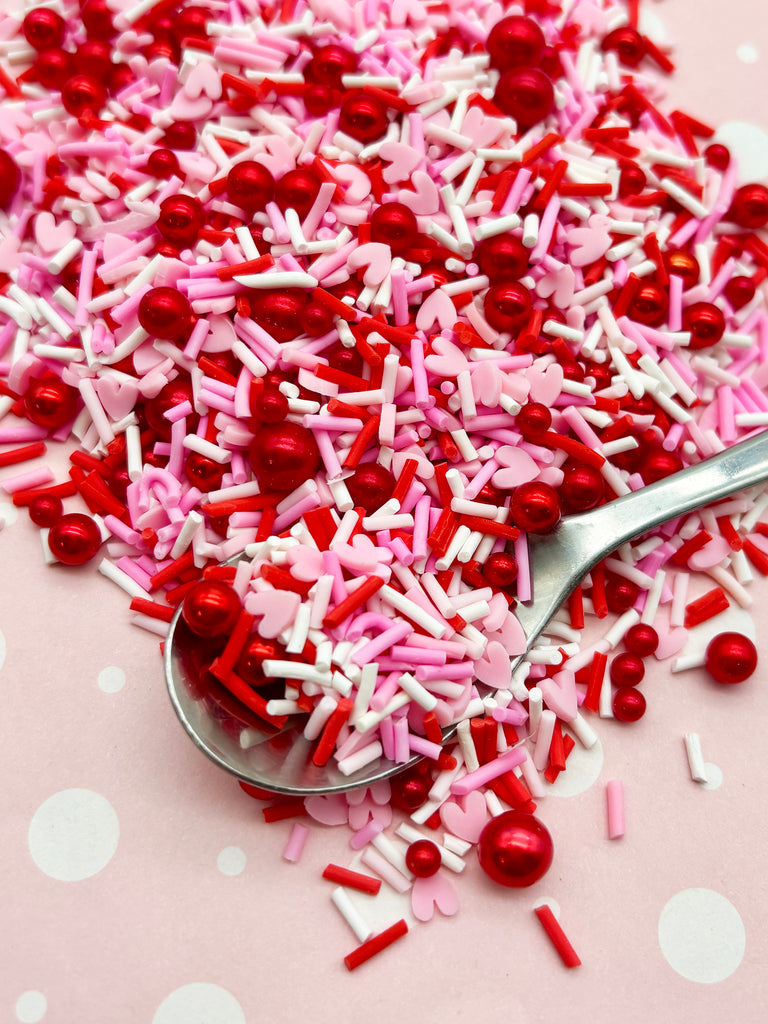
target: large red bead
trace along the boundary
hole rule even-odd
[[[663,256],[663,263],[668,273],[676,275],[682,279],[684,289],[691,288],[699,282],[700,274],[700,266],[698,261],[692,253],[677,249],[665,252]]]
[[[304,333],[311,337],[321,337],[327,334],[333,329],[334,321],[333,311],[326,305],[319,301],[311,300],[303,306],[300,312],[300,323]]]
[[[391,796],[390,801],[393,806],[408,813],[412,813],[426,802],[433,780],[428,770],[423,770],[424,763],[422,762],[414,767],[394,776],[391,780]]]
[[[339,45],[333,43],[318,47],[309,63],[304,70],[304,77],[306,81],[332,87],[334,89],[343,89],[342,79],[344,75],[354,73],[357,63],[355,55],[350,51]]]
[[[138,309],[139,324],[151,335],[164,340],[177,340],[183,338],[191,323],[192,313],[190,303],[182,293],[173,287],[162,286],[148,290],[141,298]]]
[[[297,168],[286,173],[277,183],[275,191],[275,201],[281,211],[291,208],[295,210],[300,219],[304,219],[316,200],[322,183],[319,177],[307,168]]]
[[[710,675],[718,682],[724,684],[735,684],[744,681],[753,674],[757,666],[758,657],[755,645],[749,638],[737,632],[730,631],[717,634],[708,644],[705,654],[705,666]]]
[[[631,686],[620,686],[613,694],[612,707],[615,718],[619,721],[627,723],[638,721],[646,712],[646,699],[640,691]]]
[[[362,507],[369,516],[378,509],[391,497],[396,485],[395,479],[392,473],[382,465],[373,462],[359,465],[345,482],[350,495],[356,506]]]
[[[57,495],[39,494],[29,503],[28,512],[31,521],[36,525],[42,527],[51,527],[61,516],[63,512],[63,502]]]
[[[510,510],[513,522],[519,529],[533,533],[547,533],[553,530],[559,521],[561,514],[559,498],[556,489],[545,483],[533,481],[519,486],[513,491]]]
[[[185,596],[182,607],[182,617],[189,628],[198,635],[207,638],[227,635],[233,629],[242,609],[240,598],[235,590],[228,584],[219,580],[201,580]]]
[[[73,54],[61,49],[52,49],[41,52],[35,60],[34,67],[37,78],[44,87],[50,89],[61,89],[68,80],[72,77],[74,69]]]
[[[487,276],[492,284],[504,281],[516,280],[525,274],[529,265],[529,251],[518,237],[505,233],[481,241],[475,249],[474,258],[483,274]]]
[[[74,60],[76,66],[87,68],[90,77],[95,80],[106,84],[112,64],[112,52],[109,45],[103,41],[95,39],[89,39],[78,45]]]
[[[163,387],[157,395],[145,402],[144,413],[148,425],[162,440],[171,440],[171,423],[164,414],[173,408],[187,401],[193,403],[193,392],[191,380],[188,376],[180,376],[171,381]],[[193,429],[193,423],[188,419],[187,426]]]
[[[252,633],[245,642],[238,657],[235,667],[236,674],[252,687],[265,686],[275,681],[263,676],[262,665],[265,659],[278,659],[283,656],[284,650],[275,641],[263,638],[257,633]]]
[[[32,422],[51,430],[56,429],[71,421],[77,410],[79,391],[58,379],[52,377],[31,380],[24,397],[24,407],[27,418]]]
[[[722,172],[729,166],[731,157],[730,152],[725,146],[719,143],[713,143],[706,147],[704,154],[707,164],[712,167]]]
[[[683,312],[683,329],[692,333],[688,348],[696,350],[712,346],[720,340],[725,332],[725,318],[721,309],[713,303],[705,302],[697,302],[685,308]]]
[[[421,839],[415,841],[408,846],[405,856],[405,864],[409,871],[417,878],[426,878],[436,874],[440,867],[442,859],[439,847],[430,839]]]
[[[759,183],[750,183],[738,188],[727,216],[740,226],[752,230],[760,229],[768,224],[768,187]]]
[[[639,591],[638,585],[621,576],[612,573],[606,575],[605,586],[605,593],[606,603],[610,611],[621,614],[628,610],[635,604]]]
[[[0,208],[6,208],[18,189],[21,179],[21,173],[19,168],[12,156],[3,149],[0,149]]]
[[[256,418],[265,424],[276,424],[284,421],[288,415],[289,409],[288,400],[284,394],[275,387],[267,387],[257,394],[251,403],[251,411]]]
[[[262,489],[268,491],[291,491],[316,474],[320,463],[320,453],[316,442],[311,432],[300,424],[285,422],[280,424],[261,427],[256,434],[249,453],[253,470]]]
[[[507,588],[515,582],[518,574],[518,563],[511,553],[504,551],[499,551],[489,555],[482,567],[482,575],[493,588]]]
[[[630,651],[620,653],[612,659],[609,670],[611,682],[618,686],[637,686],[645,676],[645,667],[642,658]]]
[[[374,211],[370,218],[371,240],[389,245],[393,253],[397,255],[413,247],[418,235],[418,228],[416,216],[408,207],[401,203],[393,202],[380,205]]]
[[[516,120],[519,131],[526,131],[546,118],[552,110],[554,103],[554,89],[548,76],[537,67],[515,68],[504,73],[498,82],[494,96],[494,103],[504,113]]]
[[[226,183],[227,193],[232,203],[249,213],[264,210],[267,204],[273,198],[275,190],[275,180],[269,169],[262,164],[252,160],[246,160],[234,165],[227,174]]]
[[[593,508],[602,500],[604,492],[604,481],[601,473],[597,468],[583,463],[569,465],[564,471],[563,481],[559,489],[560,496],[567,508],[572,511],[583,511]]]
[[[302,333],[301,314],[305,305],[305,294],[296,289],[286,289],[282,291],[257,291],[250,294],[249,298],[252,316],[276,341],[281,342],[292,340]]]
[[[521,811],[511,810],[499,814],[486,824],[478,840],[478,859],[483,870],[495,883],[512,888],[521,888],[531,886],[541,879],[550,868],[553,858],[553,843],[550,833],[538,819]]]
[[[156,226],[161,235],[171,243],[181,246],[190,246],[197,241],[200,232],[205,222],[204,212],[200,201],[194,197],[179,194],[166,198],[160,205],[160,211]]]
[[[31,9],[25,16],[22,23],[22,30],[25,38],[34,49],[41,51],[59,47],[65,38],[66,24],[62,16],[50,7],[39,7]]]
[[[649,326],[659,326],[666,317],[668,309],[668,297],[664,289],[659,285],[653,282],[646,282],[636,291],[629,306],[628,315],[632,319]]]
[[[528,400],[521,408],[515,417],[515,425],[524,439],[535,444],[550,428],[552,421],[551,411],[544,404]]]
[[[544,35],[538,23],[529,17],[513,15],[502,19],[493,26],[488,36],[486,46],[492,66],[503,72],[516,67],[538,65],[543,55],[546,43]]]
[[[648,445],[644,450],[639,466],[640,475],[645,483],[649,484],[680,471],[683,467],[683,462],[675,452],[666,451],[661,445]]]
[[[152,151],[147,158],[147,162],[146,169],[148,173],[158,178],[167,180],[176,175],[180,175],[181,173],[178,159],[173,151],[167,148],[160,148]]]
[[[752,278],[742,275],[737,275],[730,279],[727,283],[724,290],[726,298],[734,310],[739,310],[752,301],[756,292],[756,287]]]
[[[204,493],[220,488],[226,467],[207,457],[198,452],[192,451],[185,460],[185,473],[190,483]]]
[[[106,102],[107,94],[105,87],[94,77],[84,74],[76,74],[67,80],[61,88],[61,101],[66,110],[75,117],[81,117],[88,112],[97,115]]]
[[[211,19],[211,11],[205,7],[193,5],[184,8],[173,18],[172,27],[173,36],[180,45],[185,38],[196,39],[208,39],[206,25]]]
[[[607,34],[602,40],[601,47],[604,52],[611,51],[615,53],[621,63],[628,67],[636,67],[642,60],[646,53],[646,46],[642,36],[637,30],[628,25],[624,25],[617,28]]]
[[[165,146],[173,150],[189,151],[195,148],[197,141],[197,131],[194,125],[188,122],[180,121],[176,121],[171,123],[165,130],[162,140]]]
[[[342,104],[339,117],[339,126],[341,131],[362,143],[370,143],[381,137],[386,132],[389,122],[386,109],[383,103],[375,97],[362,93],[355,93]]]
[[[80,513],[68,513],[57,519],[50,529],[48,535],[48,546],[54,556],[64,564],[72,566],[84,564],[95,556],[102,543],[102,537],[98,525],[90,516]]]
[[[105,0],[86,0],[81,9],[80,14],[83,25],[90,38],[101,40],[108,40],[114,35],[115,31],[112,19],[112,11]]]
[[[645,172],[635,163],[629,162],[621,169],[618,192],[620,197],[624,197],[632,195],[639,195],[645,187],[647,178]]]
[[[624,638],[624,643],[627,650],[641,657],[646,657],[652,654],[657,650],[659,643],[659,637],[655,628],[649,624],[640,622],[630,627]]]
[[[496,331],[513,333],[517,331],[527,323],[532,309],[532,299],[531,294],[527,287],[518,281],[494,284],[488,289],[484,301],[484,311],[486,320]]]

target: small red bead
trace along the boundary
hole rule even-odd
[[[749,678],[756,670],[758,658],[756,646],[750,639],[742,634],[730,631],[717,634],[708,644],[705,655],[705,666],[710,675],[718,682],[724,684],[737,684]]]
[[[273,198],[275,190],[275,180],[269,169],[262,164],[252,160],[246,160],[234,165],[227,174],[226,185],[227,194],[232,203],[249,213],[264,210],[267,204]]]
[[[508,234],[500,234],[479,242],[473,254],[482,274],[486,275],[492,284],[504,281],[516,280],[525,274],[529,265],[529,251],[518,237]]]
[[[51,527],[48,534],[48,546],[53,555],[63,564],[72,566],[84,564],[95,556],[102,543],[102,537],[98,525],[90,516],[80,513],[68,513],[58,518]]]
[[[520,132],[526,131],[546,118],[552,110],[554,103],[554,91],[552,83],[546,74],[538,68],[529,67],[515,69],[505,72],[498,82],[494,96],[494,102],[501,111],[514,119]]]
[[[335,89],[343,89],[343,76],[355,72],[357,64],[355,55],[338,44],[327,44],[318,48],[304,71],[304,77],[306,81],[331,87]]]
[[[604,494],[604,483],[602,475],[597,468],[586,464],[578,463],[567,467],[564,471],[563,481],[559,489],[560,496],[565,506],[571,511],[575,512],[588,510],[600,503]]]
[[[197,452],[192,451],[187,457],[185,463],[185,472],[190,483],[204,493],[219,489],[221,485],[225,471],[225,466]]]
[[[630,627],[624,638],[624,643],[627,650],[641,657],[648,657],[657,650],[659,642],[658,634],[655,628],[649,624],[639,622]]]
[[[74,62],[77,67],[87,67],[89,76],[94,80],[106,82],[112,65],[111,56],[111,50],[108,44],[103,41],[95,39],[89,39],[79,45],[75,55]]]
[[[618,192],[620,197],[624,197],[641,194],[645,187],[647,178],[645,172],[636,164],[632,163],[628,163],[621,169]]]
[[[19,168],[14,159],[4,149],[0,149],[0,208],[6,208],[17,191],[21,180],[21,173]]]
[[[171,440],[171,423],[164,414],[171,409],[188,401],[192,403],[194,398],[191,381],[188,376],[180,376],[164,386],[157,395],[145,402],[144,407],[144,414],[148,425],[162,440]],[[188,419],[188,427],[192,426]]]
[[[379,463],[372,462],[359,465],[345,481],[348,490],[356,507],[363,507],[367,515],[371,515],[392,497],[396,484],[395,478],[391,472]]]
[[[486,320],[496,331],[513,333],[523,327],[528,321],[532,307],[532,299],[531,294],[527,287],[518,281],[493,285],[489,288],[484,300],[484,311]]]
[[[486,48],[490,57],[491,66],[502,72],[518,67],[538,65],[543,55],[546,43],[544,35],[538,23],[532,19],[524,16],[513,15],[502,19],[493,26],[488,36]]]
[[[186,297],[175,288],[162,286],[150,290],[143,295],[138,308],[138,317],[140,325],[150,334],[163,340],[177,340],[182,338],[190,325],[192,316],[191,306]]]
[[[526,441],[536,443],[550,428],[552,421],[552,416],[549,408],[541,403],[534,402],[529,400],[521,408],[515,417],[515,426]]]
[[[409,769],[393,777],[390,782],[391,790],[390,801],[395,808],[410,813],[422,806],[427,801],[432,782],[432,778],[428,771],[422,770],[423,762],[412,769]]]
[[[40,527],[51,527],[61,516],[63,512],[63,504],[60,498],[54,495],[41,494],[34,498],[28,507],[29,518],[34,524]]]
[[[286,173],[277,183],[275,193],[275,200],[281,212],[291,208],[295,210],[300,219],[304,219],[316,200],[321,186],[321,181],[316,174],[306,168],[297,168]]]
[[[405,853],[405,864],[409,871],[417,878],[425,878],[433,876],[441,866],[442,858],[439,848],[434,842],[428,839],[421,839],[410,844]]]
[[[723,312],[715,304],[707,302],[697,302],[685,308],[683,312],[683,330],[692,332],[688,348],[696,350],[715,345],[722,337],[725,331],[725,318]]]
[[[58,379],[45,377],[31,380],[24,396],[24,407],[27,418],[37,425],[54,430],[71,421],[77,411],[79,391]]]
[[[311,337],[321,337],[327,334],[334,328],[334,315],[332,310],[321,302],[309,300],[300,312],[300,323],[305,333]]]
[[[481,868],[495,883],[512,888],[521,888],[531,886],[541,879],[550,868],[553,858],[553,845],[550,833],[540,821],[531,815],[517,810],[510,810],[493,817],[484,827],[478,841],[477,851]]]
[[[642,718],[646,710],[646,699],[640,691],[630,686],[620,686],[613,695],[612,707],[615,718],[619,721],[627,723],[634,722]]]
[[[175,154],[170,149],[164,148],[160,148],[155,150],[148,156],[146,168],[147,172],[155,177],[162,179],[167,180],[174,176],[181,174],[179,162]]]
[[[557,490],[545,483],[532,481],[518,486],[512,494],[511,509],[513,522],[519,529],[533,533],[547,533],[552,531],[559,521],[561,512]]]
[[[269,685],[274,681],[263,676],[262,665],[265,659],[278,659],[285,654],[283,650],[275,641],[263,638],[257,633],[252,633],[246,641],[238,657],[235,668],[236,674],[252,687],[256,687]]]
[[[370,143],[380,138],[386,132],[389,122],[386,109],[382,102],[375,97],[360,93],[355,93],[342,104],[339,116],[339,127],[342,132],[363,143]]]
[[[66,24],[63,18],[53,9],[46,7],[34,8],[27,13],[22,22],[22,29],[25,38],[34,49],[41,51],[60,47],[64,39],[66,28]]]
[[[305,305],[305,298],[303,293],[296,289],[288,289],[281,291],[256,291],[249,296],[252,317],[279,343],[294,339],[302,332],[301,315]]]
[[[328,352],[328,360],[329,364],[332,368],[358,376],[363,372],[364,362],[359,352],[354,348],[339,344]]]
[[[642,658],[631,652],[622,652],[612,659],[609,670],[611,682],[620,687],[624,686],[631,687],[637,686],[645,676],[645,666]]]
[[[205,221],[205,217],[201,203],[196,198],[184,195],[179,194],[168,197],[160,203],[160,211],[156,226],[162,237],[176,245],[187,247],[196,242]]]
[[[179,45],[185,38],[196,39],[208,39],[206,25],[211,19],[211,11],[207,8],[195,5],[183,8],[173,19],[172,26],[172,32]]]
[[[601,47],[604,52],[612,51],[616,54],[620,62],[627,67],[635,67],[639,65],[646,53],[646,46],[643,38],[637,30],[628,25],[624,25],[608,33],[602,40]]]
[[[640,462],[639,471],[645,484],[649,484],[678,472],[683,468],[683,463],[679,456],[673,452],[667,451],[659,445],[648,445],[645,450]]]
[[[50,49],[40,53],[34,62],[35,72],[39,81],[46,89],[61,89],[68,80],[72,77],[74,69],[73,55],[61,49]]]
[[[251,465],[262,490],[291,491],[316,474],[320,463],[320,453],[312,433],[300,424],[284,422],[279,424],[262,426],[257,432],[250,449]]]
[[[708,165],[720,171],[724,171],[729,166],[731,157],[730,152],[724,145],[717,143],[713,143],[704,149],[704,155]]]
[[[252,413],[264,424],[276,424],[284,421],[288,415],[289,407],[288,400],[284,394],[275,388],[266,388],[256,396],[251,406]]]
[[[112,17],[112,11],[105,0],[88,0],[82,5],[80,14],[83,25],[90,38],[101,40],[109,40],[115,33]]]
[[[682,279],[684,289],[690,288],[699,283],[700,273],[700,266],[698,261],[692,254],[682,250],[669,250],[662,255],[665,268],[669,274],[674,274]]]
[[[398,255],[413,247],[418,235],[418,228],[416,216],[406,205],[396,202],[382,204],[375,209],[370,220],[371,240],[389,245],[394,255]]]
[[[228,584],[219,580],[201,580],[185,596],[182,607],[182,617],[189,628],[198,635],[206,638],[224,636],[233,629],[242,609],[240,598],[235,590]]]
[[[341,92],[321,83],[308,83],[302,97],[308,114],[315,117],[321,117],[339,104],[342,94]]]
[[[754,230],[764,227],[768,222],[768,187],[758,183],[750,183],[739,188],[735,195],[730,209],[725,218],[734,220],[738,225],[747,229]]]
[[[637,585],[631,581],[615,574],[611,573],[606,575],[605,584],[605,596],[608,609],[613,613],[621,614],[633,607],[638,597],[639,589]]]
[[[756,292],[756,287],[752,278],[741,275],[737,275],[730,279],[726,285],[724,291],[726,298],[734,310],[739,310],[752,301]]]
[[[518,574],[518,564],[513,555],[505,551],[498,551],[488,556],[482,568],[482,575],[493,588],[507,588],[515,582]]]
[[[162,141],[164,145],[173,150],[189,151],[194,149],[197,143],[197,132],[194,126],[188,122],[174,122],[165,129]]]
[[[90,75],[76,74],[66,81],[61,89],[61,98],[62,104],[69,113],[76,117],[81,117],[87,112],[98,114],[106,101],[107,95],[106,90],[102,84]]]
[[[659,285],[653,282],[646,282],[637,290],[630,303],[628,313],[630,318],[645,325],[654,327],[660,325],[666,317],[668,309],[668,297],[665,290]]]

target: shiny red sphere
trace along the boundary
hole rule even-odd
[[[617,686],[626,686],[633,687],[638,685],[645,676],[645,666],[642,658],[630,651],[620,653],[613,658],[610,664],[609,671],[611,682]]]
[[[211,12],[208,8],[194,5],[183,8],[173,19],[172,32],[179,45],[185,38],[198,39],[207,39],[206,23],[211,20]]]
[[[345,481],[348,490],[356,507],[360,507],[364,509],[367,515],[371,515],[392,497],[396,484],[395,478],[391,472],[379,463],[373,462],[359,465]]]
[[[691,253],[679,249],[666,251],[663,256],[663,263],[668,273],[676,275],[682,279],[684,289],[691,288],[699,282],[700,274],[700,266],[698,260]]]
[[[646,46],[642,36],[637,30],[628,25],[623,25],[608,33],[602,40],[601,47],[604,52],[612,51],[616,54],[621,64],[630,67],[636,67],[642,60],[646,53]]]
[[[332,87],[334,89],[343,89],[343,76],[355,72],[357,64],[356,57],[352,52],[337,44],[327,44],[318,48],[304,71],[305,81]]]
[[[504,551],[499,551],[489,555],[482,567],[482,575],[492,587],[503,589],[513,585],[518,575],[518,563],[511,553]]]
[[[277,183],[275,193],[275,201],[281,211],[291,208],[295,210],[300,219],[304,218],[312,207],[318,195],[322,182],[316,174],[307,168],[296,168],[282,176]]]
[[[364,362],[362,357],[356,348],[338,344],[328,352],[327,358],[330,366],[338,370],[360,376],[363,370]]]
[[[697,302],[685,308],[683,312],[683,329],[692,333],[688,348],[695,350],[709,347],[717,343],[722,337],[725,331],[725,318],[721,309],[713,303],[703,302]]]
[[[86,0],[81,9],[80,14],[83,26],[91,39],[108,40],[114,35],[115,31],[112,19],[112,12],[106,0]]]
[[[160,148],[155,150],[148,156],[146,168],[147,172],[155,177],[166,180],[174,176],[180,176],[181,171],[178,159],[173,151],[167,148]]]
[[[35,74],[42,85],[49,89],[61,89],[68,80],[72,77],[74,69],[73,55],[62,49],[43,50],[34,61]]]
[[[93,79],[106,84],[112,64],[112,52],[108,44],[103,41],[95,39],[89,39],[78,45],[74,60],[76,67],[87,67],[89,76]]]
[[[166,198],[160,205],[160,211],[156,226],[162,237],[175,245],[187,247],[196,242],[205,221],[205,216],[201,203],[194,197],[179,194]]]
[[[162,440],[171,440],[171,424],[164,414],[176,406],[188,401],[193,403],[193,392],[191,380],[188,376],[180,376],[171,381],[163,387],[157,395],[145,402],[144,407],[144,413],[148,425]],[[188,419],[188,426],[192,426]]]
[[[228,584],[220,580],[200,580],[185,596],[182,607],[182,619],[195,634],[206,638],[223,636],[231,632],[235,625],[242,609],[240,598],[236,591]]]
[[[141,298],[138,309],[139,324],[151,335],[164,340],[179,340],[184,336],[190,325],[192,317],[192,311],[188,299],[176,288],[163,286],[148,290]]]
[[[751,230],[759,229],[768,225],[768,187],[759,183],[750,183],[739,188],[734,197],[730,210],[726,216],[736,222],[739,226]]]
[[[250,686],[255,687],[270,685],[274,680],[268,678],[263,675],[262,666],[264,659],[280,659],[284,654],[284,650],[274,640],[264,639],[257,633],[252,633],[245,642],[238,657],[235,667],[236,674]]]
[[[97,115],[106,102],[107,94],[105,89],[101,82],[89,75],[83,74],[76,74],[67,80],[61,88],[61,98],[62,104],[69,113],[78,118],[89,112]]]
[[[659,637],[655,628],[649,624],[639,622],[630,627],[624,638],[624,644],[627,650],[641,657],[649,656],[657,650],[659,643]]]
[[[165,130],[162,140],[165,146],[173,150],[189,151],[195,148],[197,141],[197,132],[193,124],[183,121],[178,121],[170,124]]]
[[[657,327],[665,320],[668,310],[668,297],[666,291],[659,285],[653,282],[644,282],[635,293],[629,305],[628,314],[631,319],[648,326]]]
[[[508,71],[512,68],[538,65],[543,55],[546,43],[544,35],[538,23],[532,19],[524,16],[514,15],[502,19],[493,26],[488,36],[486,48],[490,57],[491,66],[502,72]]]
[[[6,208],[17,191],[21,181],[21,173],[19,168],[12,156],[3,149],[0,149],[0,208]]]
[[[57,495],[38,494],[30,503],[28,507],[29,518],[34,524],[40,527],[50,527],[63,515],[63,502]]]
[[[731,157],[730,152],[724,145],[717,143],[713,143],[706,147],[704,154],[707,164],[712,167],[720,171],[724,171],[729,166]]]
[[[251,411],[255,417],[265,424],[275,424],[283,422],[287,417],[289,409],[288,398],[276,388],[264,388],[255,398],[251,405]]]
[[[310,300],[303,307],[300,313],[300,323],[303,330],[309,337],[321,337],[327,334],[334,328],[334,315],[331,309],[320,301]]]
[[[630,580],[612,573],[606,575],[605,586],[605,598],[609,610],[617,614],[621,614],[633,607],[637,599],[639,592],[638,586]]]
[[[270,334],[276,341],[281,342],[292,340],[302,333],[301,314],[305,305],[305,295],[297,289],[287,289],[282,291],[257,291],[250,294],[251,314],[254,320]]]
[[[303,99],[307,113],[315,117],[320,117],[327,113],[333,108],[340,104],[342,92],[330,86],[320,83],[307,82],[306,86],[302,94]]]
[[[268,202],[272,201],[275,191],[275,180],[269,169],[262,164],[252,160],[246,160],[234,165],[227,174],[226,183],[226,190],[229,198],[232,203],[249,213],[264,210]]]
[[[307,428],[293,422],[284,422],[279,424],[263,426],[257,431],[249,453],[252,467],[261,488],[266,491],[292,491],[317,473],[320,462],[320,453],[313,435]]]
[[[226,467],[212,459],[192,450],[186,458],[184,468],[186,476],[190,483],[204,493],[220,489]]]
[[[432,779],[428,771],[422,771],[423,762],[395,776],[390,780],[391,792],[390,801],[393,807],[411,813],[423,805],[426,801],[432,784]]]
[[[79,392],[59,379],[46,377],[31,380],[24,396],[24,407],[27,418],[32,422],[53,431],[71,421],[77,411]]]
[[[533,481],[521,485],[515,489],[512,495],[511,506],[512,520],[518,528],[527,532],[544,534],[552,531],[560,520],[561,512],[559,498],[556,489],[545,483]]]
[[[381,204],[373,212],[370,219],[371,241],[389,245],[394,255],[398,255],[413,247],[418,235],[418,228],[416,216],[406,205],[396,202]]]
[[[439,870],[442,860],[440,850],[434,842],[428,839],[421,839],[413,842],[408,847],[405,854],[405,864],[409,871],[417,878],[425,878],[433,876]]]
[[[497,815],[486,824],[479,838],[477,848],[480,865],[484,872],[496,883],[511,888],[529,887],[539,881],[550,868],[554,853],[551,835],[544,825],[532,815],[516,810],[510,810]]]
[[[714,680],[723,684],[737,684],[747,679],[754,673],[757,666],[758,656],[755,644],[747,637],[737,632],[730,631],[718,634],[710,640],[705,653],[705,667]]]
[[[528,400],[521,408],[515,417],[515,426],[526,441],[537,443],[550,428],[552,421],[552,417],[550,409],[541,403]]]
[[[620,686],[613,694],[612,707],[615,718],[619,721],[627,723],[634,722],[642,718],[646,710],[646,699],[640,691],[631,686]]]
[[[22,30],[25,38],[33,48],[39,51],[47,50],[59,47],[64,39],[66,28],[66,23],[59,13],[48,7],[40,7],[31,9],[25,16],[22,23]]]
[[[641,194],[646,184],[646,174],[636,163],[628,163],[621,169],[618,192],[620,197],[624,197]]]
[[[601,473],[596,467],[581,463],[568,466],[564,471],[563,481],[559,488],[559,492],[562,500],[569,510],[576,512],[589,510],[599,504],[603,497],[604,491],[604,481]]]
[[[386,108],[382,102],[375,97],[361,92],[351,95],[341,106],[339,117],[339,128],[343,133],[364,144],[370,143],[384,135],[389,124]]]
[[[526,131],[546,118],[554,107],[554,91],[552,83],[546,74],[538,68],[530,67],[513,69],[504,73],[497,84],[494,96],[494,102],[501,112],[515,119],[519,131]]]
[[[529,251],[518,237],[505,233],[490,237],[480,242],[475,249],[474,258],[482,274],[486,275],[492,284],[504,281],[516,280],[525,274],[529,266]]]
[[[532,299],[531,294],[527,287],[518,281],[492,285],[487,291],[484,301],[484,312],[487,321],[496,331],[514,333],[525,325],[530,317],[532,306]]]
[[[102,544],[102,537],[98,526],[91,516],[80,513],[67,513],[58,518],[50,528],[48,535],[48,545],[51,552],[62,564],[73,566],[84,564],[94,557]]]
[[[739,310],[752,301],[756,292],[756,287],[752,278],[742,275],[736,275],[728,281],[724,290],[725,296],[728,301],[734,310]]]
[[[645,484],[649,484],[678,472],[683,468],[683,462],[676,453],[668,451],[659,445],[648,445],[645,449],[639,465],[639,471]]]

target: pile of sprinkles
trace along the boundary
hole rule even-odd
[[[675,658],[674,671],[703,664],[720,684],[740,683],[757,667],[755,645],[739,632],[719,631],[703,655],[678,657],[690,629],[733,606],[750,607],[749,580],[768,573],[768,495],[755,489],[686,516],[622,548],[592,571],[513,674],[510,660],[527,649],[514,605],[531,597],[527,537],[708,457],[768,426],[768,321],[763,284],[768,272],[768,187],[739,179],[736,162],[699,119],[660,107],[670,56],[641,31],[638,0],[528,0],[506,5],[486,0],[61,0],[0,19],[0,486],[39,528],[47,561],[77,566],[89,563],[127,592],[135,625],[163,636],[177,606],[207,653],[199,696],[239,734],[242,745],[301,714],[319,766],[333,759],[347,776],[379,757],[420,762],[389,782],[316,802],[255,791],[268,822],[294,818],[284,857],[296,862],[310,833],[302,817],[349,825],[362,869],[328,865],[334,903],[361,944],[344,959],[350,971],[409,931],[404,917],[375,935],[348,891],[408,893],[416,920],[457,911],[457,893],[439,868],[458,874],[473,846],[487,875],[512,888],[535,884],[552,862],[552,840],[533,812],[577,744],[595,744],[594,716],[634,722],[646,711],[641,682],[651,658]],[[567,967],[580,961],[549,907],[536,914]],[[71,442],[69,477],[58,481],[44,459],[47,440]],[[607,784],[607,835],[624,835],[623,785]],[[707,782],[700,738],[684,736],[692,780]],[[441,728],[458,722],[456,738],[444,745]]]

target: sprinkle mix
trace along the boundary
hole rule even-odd
[[[344,959],[350,971],[408,931],[405,918],[374,935],[348,891],[408,893],[416,920],[457,912],[457,895],[441,868],[460,873],[473,845],[487,874],[503,886],[531,886],[552,863],[552,838],[532,813],[577,744],[595,744],[594,715],[635,722],[647,707],[640,684],[652,658],[676,658],[676,671],[703,664],[720,684],[740,683],[756,670],[755,645],[741,633],[718,632],[702,658],[678,657],[690,628],[750,599],[745,584],[768,571],[768,494],[747,492],[674,522],[607,558],[584,581],[513,675],[509,660],[527,649],[514,605],[531,597],[526,538],[552,530],[563,515],[590,509],[699,461],[768,426],[768,326],[762,285],[768,273],[768,187],[741,181],[731,156],[699,119],[659,107],[671,59],[640,28],[638,0],[529,0],[506,7],[483,0],[200,0],[63,0],[0,19],[0,486],[40,528],[48,561],[95,566],[130,595],[134,623],[163,637],[176,606],[208,655],[200,672],[201,699],[248,743],[301,714],[317,766],[332,760],[348,776],[380,756],[417,764],[392,780],[341,797],[269,800],[266,821],[309,817],[350,826],[364,871],[329,864],[334,902],[361,944]],[[44,461],[47,439],[75,441],[68,478],[57,481]],[[607,783],[607,835],[619,839],[625,831],[623,784]],[[580,961],[549,907],[535,911],[566,966]],[[700,738],[683,738],[694,782],[706,782]],[[298,861],[310,830],[296,820],[283,856]],[[457,722],[456,740],[443,745],[442,728]]]

